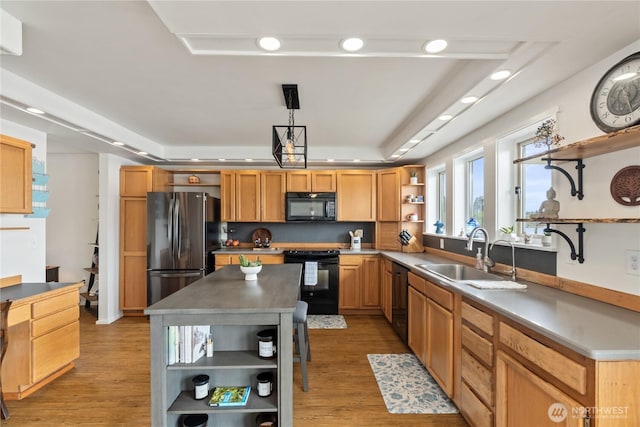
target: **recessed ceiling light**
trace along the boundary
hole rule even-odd
[[[492,80],[496,80],[496,81],[505,79],[511,75],[511,71],[509,70],[499,70],[491,75],[490,78]]]
[[[408,148],[402,147],[404,148],[400,148],[399,151],[404,152],[408,151],[410,149]]]
[[[479,98],[476,96],[466,96],[468,97],[464,97],[461,99],[461,103],[466,104],[470,104],[476,102]]]
[[[333,162],[336,160],[332,159],[327,159],[328,162]]]
[[[396,158],[400,157],[400,154],[395,154],[391,155],[392,158]]]
[[[144,151],[140,151],[136,154],[143,156],[147,155],[148,153]]]
[[[246,159],[245,160],[245,161],[250,162],[254,161],[253,160],[252,158],[248,158]]]
[[[111,144],[118,146],[123,146],[126,145],[122,142],[118,141],[113,141],[113,143]]]
[[[196,158],[192,158],[191,161],[196,162],[200,161],[200,159]]]
[[[452,115],[448,114],[444,114],[439,117],[439,120],[446,121],[450,120],[454,117]]]
[[[219,161],[223,162],[227,160],[224,158],[219,158],[218,161]]]
[[[407,141],[412,144],[416,144],[422,141],[419,139],[410,139],[412,140]]]
[[[438,53],[442,51],[446,48],[448,44],[446,40],[441,39],[437,39],[426,43],[424,47],[424,50],[429,53]]]
[[[360,159],[354,159],[353,162],[360,162]]]
[[[27,111],[34,114],[45,114],[45,112],[39,109],[33,107],[30,107],[26,108]]]
[[[275,51],[279,49],[281,45],[280,41],[277,38],[273,37],[263,37],[259,39],[258,43],[261,48],[267,51]]]
[[[350,38],[348,38],[342,41],[341,46],[343,50],[350,52],[355,52],[359,50],[363,47],[364,43],[362,39],[354,37]]]

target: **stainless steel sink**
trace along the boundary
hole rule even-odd
[[[418,264],[417,266],[429,272],[449,280],[455,281],[474,280],[504,280],[502,277],[473,268],[469,266],[458,264]]]

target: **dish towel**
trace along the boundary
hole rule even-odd
[[[305,267],[304,278],[304,286],[313,286],[317,285],[318,279],[318,262],[305,262],[304,267]]]
[[[527,285],[511,281],[507,281],[477,280],[470,280],[462,282],[480,289],[526,289]]]

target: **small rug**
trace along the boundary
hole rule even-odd
[[[347,327],[346,321],[342,315],[308,315],[307,317],[308,329],[346,329]]]
[[[458,410],[441,389],[436,382],[413,354],[368,354],[367,356],[387,408],[388,412],[396,414],[443,414],[458,413]]]

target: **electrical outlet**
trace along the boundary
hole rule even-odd
[[[636,250],[626,250],[626,270],[627,274],[640,275],[640,251]]]
[[[442,239],[439,239],[439,243],[440,249],[444,249],[444,239],[440,238]]]

